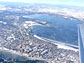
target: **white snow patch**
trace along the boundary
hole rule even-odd
[[[1,24],[7,24],[7,22],[0,21]]]
[[[58,48],[70,50],[72,50],[77,52],[78,50],[74,48],[64,45],[60,45],[59,43]]]
[[[47,40],[47,38],[42,38],[36,35],[33,36],[41,40],[45,41],[49,41],[49,40],[52,41],[53,44],[57,45],[58,48],[69,50],[72,50],[76,52],[79,51],[79,50],[69,46],[67,44],[58,42],[59,41],[53,42],[53,40],[49,39]]]
[[[43,39],[40,37],[36,35],[33,36],[41,40],[45,41],[47,40]]]
[[[15,40],[16,39],[14,35],[15,34],[11,34],[7,39],[7,40],[11,40],[11,39]]]
[[[42,25],[32,21],[24,21],[26,22],[22,25],[26,28],[36,25]]]
[[[61,15],[66,16],[69,18],[69,17],[73,17],[80,20],[84,20],[84,11],[82,10],[78,10],[78,11],[73,9],[61,8],[53,8],[55,9],[51,8],[45,8],[43,9],[41,8],[37,11],[40,12],[45,12],[57,14]],[[64,18],[66,18],[65,16]]]

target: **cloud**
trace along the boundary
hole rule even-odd
[[[26,0],[0,0],[2,2],[24,2],[28,0]]]
[[[70,5],[83,6],[84,6],[84,0],[0,0],[0,1],[7,2],[21,2],[34,3],[44,3],[53,4],[57,4]]]

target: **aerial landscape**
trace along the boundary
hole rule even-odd
[[[79,56],[78,38],[78,26],[79,24],[83,24],[84,20],[84,8],[82,5],[82,3],[80,6],[72,5],[74,6],[69,5],[57,4],[50,4],[51,0],[47,3],[39,3],[35,2],[35,3],[31,3],[23,2],[15,2],[16,1],[7,2],[11,0],[8,0],[6,3],[5,0],[1,0],[3,1],[0,1],[0,63],[80,63]],[[30,2],[34,2],[34,1],[31,0]],[[45,1],[47,2],[49,0]],[[35,0],[37,1],[39,0]],[[38,1],[40,2],[40,0]],[[52,0],[54,1],[56,0]],[[43,2],[42,0],[41,2]]]

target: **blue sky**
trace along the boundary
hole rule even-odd
[[[70,5],[80,6],[84,6],[84,0],[0,0],[0,1],[9,2],[22,2],[35,3],[44,3],[53,4],[57,4]]]

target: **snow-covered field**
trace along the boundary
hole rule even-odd
[[[46,12],[56,14],[63,15],[65,17],[72,17],[80,20],[84,20],[84,11],[80,10],[69,9],[65,8],[54,8],[56,9],[47,8],[41,9],[41,8],[37,11],[40,12]]]
[[[32,21],[24,21],[26,22],[22,25],[26,28],[36,25],[42,25]]]
[[[47,13],[54,14],[62,15],[65,19],[66,18],[72,17],[82,21],[84,20],[84,11],[82,10],[73,9],[63,8],[58,7],[52,8],[42,8],[40,7],[35,9],[38,9],[33,11],[33,8],[30,9],[32,10],[27,9],[25,10],[24,8],[24,11],[37,12]],[[71,18],[71,20],[72,20],[72,19]]]

